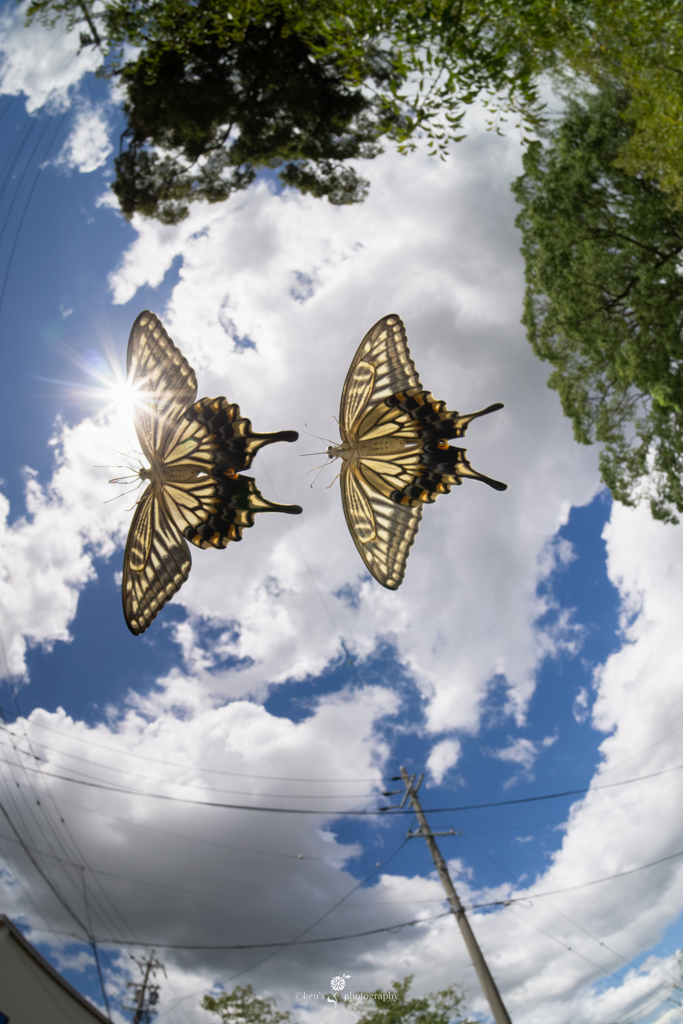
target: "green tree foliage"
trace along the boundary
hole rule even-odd
[[[369,1005],[369,1001],[344,1003],[358,1014],[358,1024],[477,1024],[470,1018],[465,1016],[464,998],[460,986],[452,985],[441,991],[429,993],[422,997],[409,996],[409,992],[414,976],[409,974],[403,981],[394,981],[389,992],[380,992],[370,996],[373,1005]]]
[[[478,1024],[464,1015],[464,998],[458,985],[452,985],[443,990],[420,997],[409,997],[409,991],[413,978],[411,974],[402,981],[393,982],[390,990],[373,994],[363,1001],[338,999],[340,1004],[355,1011],[359,1017],[358,1024]],[[203,1008],[219,1016],[222,1024],[287,1024],[292,1016],[288,1011],[282,1012],[277,1009],[274,999],[259,999],[250,985],[236,987],[231,993],[224,992],[220,997],[205,996],[202,1002]]]
[[[353,158],[373,156],[379,151],[374,139],[391,128],[392,113],[357,89],[350,89],[333,58],[316,58],[298,35],[283,33],[283,20],[280,16],[273,23],[249,25],[241,39],[183,45],[183,52],[156,42],[147,46],[137,60],[122,67],[121,81],[126,91],[127,147],[116,160],[115,190],[126,217],[137,211],[171,224],[187,215],[189,201],[200,199],[217,202],[251,183],[258,167],[277,168],[282,183],[341,204],[364,199],[366,183],[345,162]],[[365,77],[381,87],[391,78],[391,67],[379,52],[368,56]],[[193,18],[193,7],[185,6],[180,20]]]
[[[98,45],[105,57],[104,73],[122,78],[130,124],[119,161],[117,191],[127,216],[137,210],[170,222],[184,217],[193,198],[217,201],[250,183],[259,168],[274,168],[284,183],[338,203],[361,201],[367,186],[348,165],[350,159],[377,155],[381,139],[392,139],[403,153],[413,148],[418,134],[427,135],[432,152],[443,156],[452,141],[462,138],[463,109],[477,97],[490,106],[490,125],[498,130],[510,112],[532,126],[539,124],[538,79],[545,72],[570,91],[576,83],[620,81],[630,96],[623,113],[634,124],[614,162],[630,173],[654,179],[683,209],[683,0],[455,0],[98,0],[31,0],[27,18],[80,31],[82,45]],[[301,97],[312,99],[320,89],[320,99],[310,111]],[[197,98],[205,91],[209,108],[203,112]]]
[[[683,1],[676,0],[665,3],[657,0],[595,0],[584,11],[584,17],[577,19],[572,29],[558,44],[560,56],[557,66],[567,68],[573,77],[588,78],[599,87],[612,81],[619,81],[629,97],[623,112],[624,117],[632,123],[632,129],[614,162],[633,175],[643,175],[658,182],[670,195],[674,204],[683,209],[683,20]]]
[[[571,21],[540,0],[458,0],[291,0],[105,0],[95,7],[87,0],[32,0],[27,16],[52,26],[63,17],[68,28],[80,30],[83,45],[99,45],[105,56],[104,73],[121,80],[127,124],[114,187],[126,216],[138,211],[171,224],[183,218],[195,198],[216,202],[249,185],[259,168],[274,169],[283,183],[340,204],[361,201],[367,186],[347,161],[377,155],[381,138],[392,139],[404,153],[414,147],[417,133],[427,134],[433,153],[443,155],[451,141],[459,139],[464,108],[478,96],[490,102],[492,126],[497,127],[509,110],[533,121],[538,108],[534,75],[550,61],[556,38]],[[140,49],[131,57],[130,45]]]
[[[291,1014],[287,1011],[277,1011],[275,1000],[271,998],[263,999],[257,997],[251,984],[245,986],[238,986],[230,993],[224,992],[218,997],[205,995],[201,1004],[203,1008],[219,1016],[222,1024],[284,1024],[291,1020]]]
[[[615,163],[635,129],[623,115],[632,97],[623,88],[613,85],[569,103],[564,118],[538,142],[531,145],[524,159],[524,174],[512,187],[522,208],[516,224],[522,229],[527,285],[523,320],[535,353],[555,366],[548,383],[559,392],[565,413],[572,419],[576,438],[583,443],[602,442],[601,465],[602,477],[616,499],[630,506],[648,498],[654,517],[675,523],[683,507],[683,305],[683,215],[655,181],[630,175]]]

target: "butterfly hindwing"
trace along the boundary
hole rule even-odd
[[[217,438],[218,457],[221,463],[240,471],[250,467],[257,452],[264,446],[281,441],[293,442],[299,437],[296,431],[284,431],[260,434],[253,432],[250,420],[242,416],[238,405],[229,402],[224,397],[215,399],[203,398],[186,411],[186,417],[203,425]]]
[[[462,415],[448,410],[445,403],[435,399],[430,392],[422,390],[416,392],[403,392],[395,394],[387,400],[389,405],[396,407],[407,413],[414,424],[418,424],[423,434],[429,432],[434,439],[450,439],[463,437],[472,420],[503,408],[503,403],[495,403],[472,414]]]
[[[225,548],[230,541],[241,541],[244,529],[253,526],[255,514],[259,512],[285,512],[297,515],[301,510],[297,505],[282,505],[271,502],[262,496],[253,478],[228,472],[222,478],[215,481],[216,491],[216,499],[214,509],[201,523],[194,527],[189,526],[183,531],[185,537],[197,546],[205,549],[210,547]]]
[[[134,417],[138,439],[150,467],[139,470],[140,479],[150,481],[138,502],[128,536],[124,560],[122,596],[125,620],[133,634],[144,632],[164,605],[187,580],[192,561],[186,540],[202,548],[225,548],[229,542],[242,539],[243,530],[253,525],[256,512],[301,513],[300,506],[275,504],[262,497],[253,479],[238,472],[250,466],[260,447],[276,442],[297,440],[295,430],[256,435],[237,405],[222,397],[195,402],[197,387],[195,373],[154,314],[145,311],[134,321],[128,348],[129,379],[136,395]]]
[[[471,420],[502,408],[501,402],[466,416],[448,410],[445,404],[423,389],[408,347],[404,324],[396,314],[383,317],[365,336],[352,362],[343,388],[340,410],[341,445],[328,448],[330,457],[342,457],[341,486],[344,512],[353,540],[370,573],[385,587],[395,590],[403,580],[408,555],[418,530],[423,506],[468,478],[477,479],[500,491],[507,486],[477,472],[466,458],[465,449],[448,445],[449,439],[463,437]]]

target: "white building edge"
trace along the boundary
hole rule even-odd
[[[52,966],[34,947],[8,917],[0,914],[0,1024],[111,1024],[110,1019],[106,1017],[65,979]]]

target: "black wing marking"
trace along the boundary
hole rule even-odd
[[[294,431],[283,431],[261,434],[253,432],[250,420],[242,416],[238,405],[228,402],[226,398],[220,397],[215,399],[203,398],[188,409],[185,414],[187,419],[204,425],[210,433],[216,436],[217,459],[220,464],[241,471],[250,467],[257,452],[264,446],[281,441],[292,442],[298,439],[298,433]]]

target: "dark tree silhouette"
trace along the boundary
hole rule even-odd
[[[353,158],[374,156],[380,150],[375,140],[396,124],[396,114],[358,89],[350,89],[335,59],[316,57],[298,35],[285,33],[282,15],[270,24],[250,24],[242,39],[186,45],[181,52],[159,43],[150,44],[135,62],[124,65],[120,77],[126,91],[124,109],[128,122],[123,149],[116,161],[117,178],[113,188],[127,217],[137,211],[171,224],[185,217],[190,200],[220,201],[252,182],[259,167],[273,168],[284,184],[340,204],[362,201],[367,184],[346,162]],[[366,78],[384,87],[396,76],[385,55],[375,51],[366,57]]]

